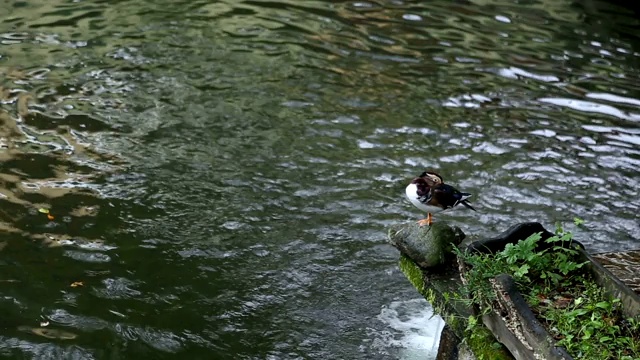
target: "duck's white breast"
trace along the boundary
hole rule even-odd
[[[405,193],[407,197],[413,205],[422,210],[426,212],[432,212],[430,213],[438,212],[442,211],[442,208],[426,204],[421,202],[417,194],[417,186],[414,184],[410,184],[405,188]]]

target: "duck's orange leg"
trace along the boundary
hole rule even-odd
[[[430,212],[426,215],[428,216],[424,219],[419,220],[418,223],[419,226],[425,226],[423,225],[431,226],[433,222],[432,214]]]

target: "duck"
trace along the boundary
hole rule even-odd
[[[433,222],[433,217],[432,213],[436,213],[462,205],[470,210],[477,211],[467,200],[472,194],[460,191],[451,185],[445,184],[443,178],[438,173],[431,171],[424,171],[419,176],[414,178],[407,186],[405,190],[406,196],[412,204],[421,210],[427,212],[427,217],[418,221],[418,226],[431,226]]]

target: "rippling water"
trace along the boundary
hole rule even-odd
[[[415,308],[418,295],[397,268],[398,253],[385,243],[385,227],[422,216],[403,197],[404,184],[425,167],[439,170],[448,182],[474,194],[478,214],[462,210],[435,218],[458,223],[472,239],[497,233],[515,222],[537,220],[552,228],[556,220],[569,224],[576,215],[587,222],[576,232],[591,251],[639,248],[640,84],[640,22],[631,10],[598,1],[378,1],[37,1],[0,2],[0,175],[0,356],[35,358],[137,358],[250,359],[319,358],[372,359],[398,358],[433,345],[401,340],[421,326],[400,309]]]

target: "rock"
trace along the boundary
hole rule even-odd
[[[445,264],[448,259],[453,258],[452,248],[461,243],[465,236],[461,229],[457,227],[451,227],[445,222],[440,222],[434,223],[430,226],[424,226],[420,227],[417,223],[412,222],[407,224],[402,224],[391,227],[388,234],[388,241],[402,253],[411,259],[422,268],[433,268]]]
[[[473,352],[469,346],[466,342],[462,342],[464,343],[461,343],[458,352],[458,360],[475,360],[477,359]]]
[[[473,360],[477,359],[514,360],[505,347],[498,344],[493,334],[480,323],[469,330],[468,320],[472,318],[472,309],[460,277],[458,262],[452,249],[464,241],[465,235],[459,228],[450,226],[445,222],[438,222],[429,227],[420,227],[413,223],[392,225],[388,232],[388,241],[403,254],[400,259],[399,266],[402,271],[416,288],[432,305],[434,312],[442,316],[446,324],[441,335],[437,360]]]
[[[442,330],[439,343],[437,356],[435,360],[460,360],[461,340],[454,332],[447,323]],[[476,360],[472,358],[471,360]]]

